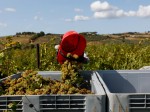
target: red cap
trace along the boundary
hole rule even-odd
[[[81,35],[74,31],[69,31],[67,32],[63,35],[62,40],[60,44],[60,46],[58,50],[58,52],[57,59],[60,64],[61,64],[67,59],[66,56],[67,58],[67,53],[71,53],[73,55],[75,54],[79,56],[79,57],[83,55],[84,53],[84,52],[86,45],[86,39]]]

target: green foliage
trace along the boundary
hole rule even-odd
[[[35,34],[35,32],[17,32],[16,35],[31,35]]]
[[[40,70],[50,70],[55,71],[56,70],[60,70],[60,66],[57,61],[56,56],[57,53],[54,47],[55,45],[55,40],[56,39],[52,38],[51,39],[48,43],[44,43],[40,45]]]
[[[149,61],[150,55],[150,45],[144,46],[146,45],[134,44],[126,44],[122,43],[124,44],[110,44],[96,45],[88,46],[87,49],[86,49],[89,55],[90,61],[90,63],[84,67],[84,69],[93,70],[100,70],[98,69],[104,70],[108,69],[111,70],[124,69],[122,70],[129,69],[138,69],[141,67],[148,65],[150,65],[150,59]],[[96,52],[93,52],[94,51]]]
[[[2,73],[1,74],[2,77],[6,77],[8,74],[12,74],[17,72],[16,65],[14,64],[16,64],[14,60],[12,60],[13,56],[13,51],[11,50],[7,51],[5,51],[4,54],[4,56],[1,61],[2,61],[1,69],[0,69]]]
[[[42,31],[39,33],[34,34],[31,38],[31,40],[35,40],[40,37],[44,36],[46,34]]]
[[[90,60],[88,64],[84,64],[83,66],[83,70],[113,70],[138,69],[144,66],[146,66],[150,65],[150,44],[146,44],[146,43],[150,43],[150,40],[146,40],[144,41],[140,41],[139,43],[135,43],[117,42],[98,43],[94,44],[88,44],[86,48],[86,51]],[[11,75],[19,71],[22,71],[30,69],[35,70],[49,70],[53,71],[58,70],[61,68],[56,59],[56,51],[54,48],[55,44],[55,40],[56,39],[52,38],[51,39],[48,43],[44,43],[40,44],[40,66],[41,67],[37,68],[36,49],[35,47],[31,47],[23,49],[24,48],[9,48],[9,49],[2,52],[1,57],[1,65],[0,67],[1,77],[5,77],[6,76]],[[11,38],[8,38],[9,42],[7,43],[12,42]]]

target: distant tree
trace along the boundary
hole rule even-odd
[[[40,36],[38,34],[34,34],[31,38],[31,40],[35,40]]]
[[[22,32],[22,35],[26,35],[26,32]]]
[[[45,35],[54,35],[52,33],[48,33]]]
[[[45,34],[42,30],[40,33],[40,36],[44,36]]]
[[[44,36],[46,34],[42,31],[39,33],[35,33],[31,38],[31,40],[35,40],[40,37]]]
[[[35,32],[22,32],[22,35],[28,35],[37,34]]]
[[[17,32],[16,35],[21,35],[22,33],[21,32]]]

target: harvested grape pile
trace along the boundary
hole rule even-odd
[[[22,73],[20,78],[16,79],[7,78],[6,80],[2,81],[0,91],[0,95],[32,95],[51,94],[92,94],[92,92],[85,87],[90,84],[87,84],[79,74],[79,69],[80,65],[78,66],[79,65],[75,62],[71,61],[67,61],[63,64],[62,65],[62,70],[61,68],[62,73],[61,78],[62,79],[61,81],[55,80],[53,80],[49,78],[44,78],[35,71],[30,70],[26,70],[26,71]]]

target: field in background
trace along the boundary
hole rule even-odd
[[[90,59],[89,63],[83,65],[83,70],[104,70],[109,69],[107,70],[132,69],[138,69],[144,66],[150,65],[150,35],[148,34],[121,34],[115,35],[117,34],[109,35],[101,35],[93,33],[82,33],[85,37],[87,41],[87,46],[85,51]],[[19,72],[29,69],[36,70],[60,70],[60,66],[57,62],[56,57],[56,52],[54,48],[54,46],[60,42],[60,38],[61,34],[47,34],[49,35],[43,34],[45,35],[40,36],[36,34],[24,35],[20,34],[22,35],[9,36],[1,38],[0,39],[0,61],[1,65],[0,66],[0,70],[1,74],[0,77],[3,77]],[[39,50],[40,65],[37,65],[37,45],[38,44],[40,49]]]

